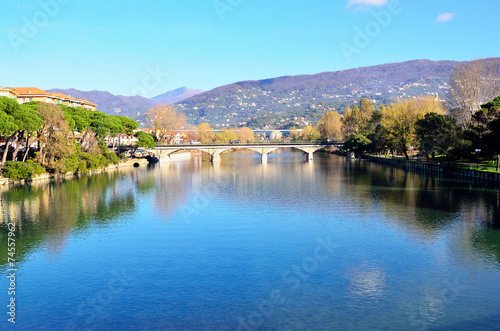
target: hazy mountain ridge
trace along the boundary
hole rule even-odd
[[[137,112],[143,112],[149,108],[157,104],[156,102],[150,99],[139,96],[130,96],[114,95],[106,91],[80,91],[72,88],[70,89],[54,89],[48,90],[49,92],[62,93],[77,98],[88,100],[97,104],[97,110],[113,115],[117,115],[118,114],[133,117],[137,116]],[[119,108],[120,112],[115,111]]]
[[[180,102],[191,97],[204,92],[203,90],[192,90],[186,87],[183,87],[161,94],[150,99],[160,104],[171,104],[175,103]]]

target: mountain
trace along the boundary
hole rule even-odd
[[[201,93],[205,91],[201,90],[192,90],[186,87],[182,87],[165,93],[152,98],[150,99],[160,104],[173,104],[184,100]]]
[[[215,125],[230,126],[247,124],[251,118],[264,119],[267,125],[275,126],[292,122],[291,118],[305,116],[304,114],[312,114],[308,120],[312,121],[328,110],[342,110],[347,104],[351,105],[365,97],[377,104],[388,103],[400,97],[409,97],[427,95],[444,97],[449,87],[448,82],[454,67],[461,62],[449,61],[414,60],[405,62],[379,65],[333,72],[326,72],[313,75],[288,76],[256,81],[244,81],[224,86],[199,94],[177,103],[180,109],[186,113],[189,122],[196,124],[207,122]]]
[[[93,102],[97,104],[97,110],[113,115],[117,115],[118,114],[128,116],[133,118],[138,116],[152,106],[156,105],[156,102],[150,99],[138,96],[130,96],[114,95],[105,91],[91,91],[87,92],[74,89],[52,89],[48,92],[60,93]]]

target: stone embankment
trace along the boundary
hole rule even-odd
[[[68,173],[66,174],[43,174],[34,178],[23,180],[13,180],[4,177],[0,177],[0,186],[5,186],[19,184],[25,184],[30,183],[34,181],[40,181],[58,179],[68,179],[77,178],[83,175],[82,174]],[[122,168],[135,166],[133,164],[147,165],[148,161],[145,159],[131,159],[124,162],[117,164],[113,164],[103,168],[87,172],[85,175],[99,174],[102,173],[116,171]]]
[[[421,162],[410,161],[372,156],[364,156],[363,158],[373,162],[395,166],[399,167],[406,170],[412,170],[432,174],[451,176],[452,177],[462,179],[478,180],[483,181],[498,183],[500,182],[500,173],[487,172],[469,169],[459,169],[453,166]]]

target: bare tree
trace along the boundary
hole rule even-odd
[[[470,127],[472,120],[472,115],[479,110],[481,105],[484,104],[500,95],[500,78],[499,63],[497,59],[482,59],[456,65],[454,70],[450,79],[450,90],[447,96],[447,102],[452,114],[464,129]]]
[[[187,125],[186,122],[185,115],[177,110],[171,105],[158,105],[151,108],[147,110],[147,120],[150,127],[155,133],[159,140],[167,140],[169,143],[173,138],[174,132],[183,129]]]

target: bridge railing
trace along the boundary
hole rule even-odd
[[[156,147],[164,147],[187,146],[197,147],[210,146],[234,146],[235,148],[238,146],[268,145],[304,145],[308,144],[315,145],[335,146],[343,143],[342,142],[323,140],[306,140],[284,141],[278,141],[273,140],[269,141],[262,141],[242,142],[238,143],[230,142],[215,142],[196,144],[185,143],[181,144],[174,144],[170,145],[162,144],[157,145]]]

